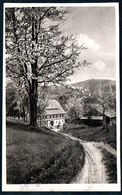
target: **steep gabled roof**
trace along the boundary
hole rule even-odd
[[[58,101],[54,100],[49,100],[48,102],[48,106],[47,106],[43,115],[50,115],[61,114],[65,114],[65,112],[61,106]]]

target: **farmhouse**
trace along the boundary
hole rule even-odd
[[[48,127],[59,127],[61,128],[65,122],[65,117],[64,119],[65,113],[65,112],[61,106],[58,101],[54,100],[49,100],[48,102],[48,106],[46,108],[44,113],[42,114],[44,115],[38,115],[38,123],[39,123]]]

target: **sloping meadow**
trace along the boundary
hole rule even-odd
[[[70,183],[75,177],[80,170],[81,170],[84,163],[84,150],[81,144],[77,141],[72,140],[69,138],[67,138],[60,134],[45,128],[37,129],[39,128],[31,128],[18,123],[19,124],[7,123],[7,138],[6,142],[7,148],[7,154],[6,158],[7,162],[7,184],[18,184],[41,183]]]

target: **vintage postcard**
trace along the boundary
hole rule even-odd
[[[119,48],[119,3],[82,3],[78,4],[30,3],[4,3],[4,40],[3,51],[3,103],[2,156],[2,191],[108,191],[120,191],[121,176],[120,163],[120,103]]]

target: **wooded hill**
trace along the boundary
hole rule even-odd
[[[113,91],[116,91],[116,81],[112,80],[96,79],[91,79],[87,80],[84,81],[78,82],[77,82],[66,86],[73,86],[75,88],[86,88],[93,84],[93,85],[98,84],[102,84],[100,85],[105,86],[110,85],[112,87]],[[58,95],[60,96],[61,95],[70,95],[74,94],[74,91],[71,90],[66,88],[67,87],[61,86],[50,86],[49,89],[49,98],[53,99],[54,98]],[[78,92],[76,91],[76,93],[80,93]]]
[[[77,87],[87,87],[91,84],[96,84],[107,85],[111,85],[113,87],[117,86],[116,85],[116,81],[112,80],[97,79],[90,79],[88,80],[87,80],[79,82],[73,83],[72,86]]]

